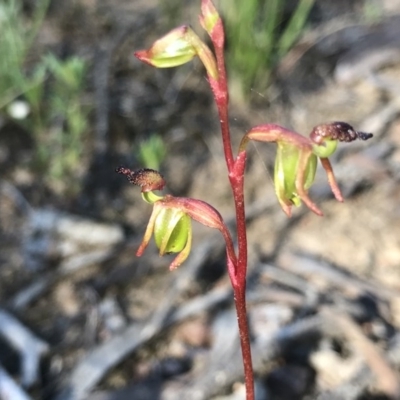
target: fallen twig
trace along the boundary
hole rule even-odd
[[[336,287],[353,292],[357,291],[361,293],[372,293],[379,299],[389,300],[393,298],[393,296],[399,296],[400,293],[395,290],[386,287],[375,282],[368,281],[354,275],[349,272],[342,271],[321,260],[317,260],[309,256],[291,253],[286,253],[280,257],[279,264],[284,268],[298,275],[307,276],[314,274],[320,278],[324,278]]]
[[[348,316],[343,313],[339,313],[331,308],[326,307],[322,310],[322,314],[330,324],[336,326],[347,339],[351,346],[359,352],[363,357],[371,370],[377,379],[377,388],[391,399],[400,399],[400,383],[399,378],[396,373],[387,361],[379,349],[363,334],[361,330]]]
[[[17,384],[7,373],[0,365],[0,400],[31,400],[31,397],[27,395],[21,387],[17,385]]]
[[[0,333],[12,347],[20,353],[21,357],[21,383],[24,387],[28,387],[37,382],[39,370],[39,364],[41,356],[47,352],[49,348],[48,344],[36,337],[33,333],[10,314],[4,310],[0,310]]]
[[[174,275],[174,282],[160,307],[150,320],[142,324],[134,323],[130,325],[119,335],[114,337],[91,351],[72,371],[67,387],[56,399],[61,400],[78,400],[85,399],[94,386],[100,381],[107,372],[129,354],[151,339],[161,331],[191,315],[195,315],[202,311],[209,309],[213,306],[227,300],[231,295],[231,290],[227,288],[218,288],[208,293],[200,298],[196,298],[174,311],[173,306],[178,298],[189,286],[198,269],[203,264],[215,243],[215,239],[211,237],[193,251],[185,269],[181,269]]]

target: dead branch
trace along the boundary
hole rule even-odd
[[[4,369],[0,365],[0,399],[6,400],[10,399],[15,400],[31,400],[31,397],[27,395],[23,389],[12,379]]]
[[[39,368],[40,358],[47,352],[49,348],[48,344],[34,335],[28,328],[23,325],[9,313],[3,310],[0,310],[0,333],[11,346],[21,354],[21,382],[24,387],[28,387],[37,382],[39,373]]]
[[[107,372],[129,354],[153,338],[160,332],[191,315],[195,315],[227,300],[231,295],[231,290],[227,288],[218,288],[201,297],[188,302],[176,310],[172,307],[176,301],[189,286],[198,269],[202,266],[216,241],[212,236],[194,250],[185,269],[181,269],[173,277],[173,282],[169,291],[160,307],[155,313],[150,320],[142,324],[135,323],[128,326],[120,335],[116,336],[92,350],[74,369],[71,373],[67,388],[56,398],[60,400],[76,400],[85,399],[94,386],[102,379]]]

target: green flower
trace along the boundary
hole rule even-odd
[[[339,201],[343,201],[342,195],[333,173],[328,157],[335,152],[338,142],[350,142],[357,139],[366,140],[372,138],[373,134],[356,131],[348,124],[344,122],[334,122],[316,126],[311,133],[309,138],[275,124],[266,124],[254,127],[244,136],[239,149],[239,154],[244,152],[249,140],[277,143],[277,151],[274,174],[275,191],[283,211],[290,217],[293,205],[300,206],[302,201],[314,212],[318,215],[323,215],[322,212],[310,198],[308,194],[308,190],[314,182],[318,157],[326,172],[330,186],[335,197]]]
[[[189,198],[176,197],[169,195],[159,196],[152,192],[151,187],[155,190],[162,189],[165,183],[161,175],[156,171],[149,169],[144,169],[133,171],[127,168],[119,167],[117,172],[127,176],[128,180],[132,183],[141,187],[143,199],[148,203],[153,205],[153,210],[142,241],[137,252],[137,256],[141,256],[150,242],[152,235],[161,256],[172,253],[177,253],[177,255],[170,265],[171,270],[176,268],[186,260],[190,253],[192,240],[192,220],[196,221],[210,228],[218,229],[222,234],[226,243],[226,249],[228,260],[228,265],[235,266],[237,262],[231,237],[229,232],[221,216],[217,210],[207,203],[200,200]]]

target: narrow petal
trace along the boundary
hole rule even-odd
[[[160,209],[158,206],[158,203],[155,203],[153,209],[151,216],[149,221],[142,241],[136,253],[136,255],[140,257],[141,256],[148,245],[152,235],[156,218],[159,213]]]
[[[322,165],[326,172],[329,184],[333,193],[335,197],[338,201],[343,202],[344,200],[339,187],[336,181],[332,167],[328,158],[320,158]]]
[[[310,208],[316,215],[323,216],[322,212],[317,206],[310,198],[305,188],[305,184],[307,167],[309,160],[310,156],[312,155],[311,151],[306,151],[304,150],[300,152],[298,167],[298,171],[296,177],[296,188],[298,196],[302,199],[309,209]]]
[[[171,271],[175,269],[179,266],[187,259],[189,255],[191,250],[192,238],[192,229],[189,229],[187,242],[184,248],[177,256],[170,265],[169,269]]]

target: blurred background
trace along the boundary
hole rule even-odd
[[[135,256],[152,209],[142,201],[140,191],[114,172],[118,166],[158,169],[166,179],[168,193],[202,199],[217,207],[234,230],[232,204],[215,107],[199,60],[175,69],[158,70],[137,62],[132,52],[149,47],[154,40],[178,25],[189,24],[206,40],[198,21],[200,0],[0,0],[0,400],[83,400],[173,400],[244,399],[240,350],[222,237],[195,224],[192,255],[176,272],[168,272],[170,256],[159,258],[153,244],[140,259]],[[322,170],[309,194],[325,213],[321,219],[302,206],[289,220],[278,206],[273,187],[274,144],[250,146],[246,182],[249,253],[248,308],[254,351],[257,400],[324,399],[400,399],[400,94],[400,0],[220,0],[215,2],[224,19],[227,39],[226,56],[231,92],[230,114],[234,147],[252,126],[270,121],[308,135],[316,124],[337,120],[348,122],[358,130],[375,133],[373,139],[362,143],[342,144],[331,160],[346,201],[342,205],[334,200]]]

